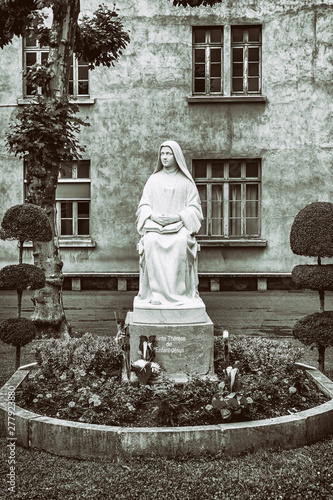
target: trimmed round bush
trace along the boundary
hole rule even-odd
[[[293,222],[290,234],[290,244],[293,254],[316,257],[333,257],[333,204],[328,202],[316,202],[308,205],[298,213]]]
[[[36,205],[25,203],[26,204],[16,205],[7,210],[1,223],[2,229],[1,235],[2,239],[16,239],[21,242],[28,241],[50,241],[52,238],[52,231],[46,212],[40,207]]]
[[[31,320],[24,318],[11,318],[4,321],[0,326],[0,340],[8,344],[18,347],[23,347],[34,339],[37,334],[37,330],[34,324]]]
[[[333,291],[333,265],[331,264],[329,265],[299,265],[294,267],[292,271],[292,278],[295,284],[299,288],[305,288],[313,290],[326,290]]]
[[[328,347],[333,345],[333,311],[323,311],[325,312],[316,313],[306,316],[297,321],[293,328],[292,332],[295,338],[299,340],[305,345],[309,345]]]
[[[6,266],[0,270],[0,288],[7,289],[14,289],[20,291],[27,289],[36,290],[44,287],[45,283],[45,275],[44,271],[37,267],[33,265],[29,264],[19,264],[17,265],[12,265]]]

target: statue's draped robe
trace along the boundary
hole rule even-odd
[[[137,213],[137,229],[142,236],[139,244],[140,264],[140,284],[138,300],[147,302],[156,301],[164,305],[182,305],[199,299],[197,288],[198,283],[197,270],[197,244],[195,235],[199,230],[203,219],[199,195],[196,186],[192,180],[178,168],[175,172],[166,172],[162,169],[153,174],[146,183]],[[178,232],[166,234],[144,230],[145,223],[153,212],[163,214],[179,214],[183,225]]]

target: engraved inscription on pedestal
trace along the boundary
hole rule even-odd
[[[177,382],[183,382],[188,380],[189,375],[206,376],[214,376],[213,351],[214,341],[213,324],[207,314],[205,323],[176,325],[168,324],[142,324],[133,322],[133,313],[129,313],[126,320],[129,325],[130,339],[130,359],[132,363],[140,359],[141,355],[139,348],[140,340],[140,336],[155,336],[156,343],[155,352],[155,361],[161,366],[164,376]]]

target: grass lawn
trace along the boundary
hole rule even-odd
[[[16,492],[12,493],[7,491],[7,475],[9,471],[7,443],[4,437],[0,439],[2,454],[0,465],[0,499],[53,499],[130,499],[151,500],[156,499],[203,500],[252,499],[256,500],[281,499],[289,500],[296,499],[333,500],[333,437],[322,442],[295,450],[284,450],[277,452],[259,452],[235,458],[225,456],[215,457],[203,457],[196,459],[168,460],[157,458],[123,461],[115,463],[91,460],[79,460],[53,456],[48,453],[16,447],[15,467],[16,481]],[[4,383],[15,370],[15,349],[0,342],[0,356],[3,361],[0,370],[0,385]],[[306,348],[302,362],[316,366],[317,352]],[[333,353],[331,347],[326,354],[326,374],[333,378]],[[34,361],[30,352],[32,343],[21,350],[21,365]],[[294,340],[295,345],[301,345]]]

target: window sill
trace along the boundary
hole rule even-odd
[[[267,240],[263,239],[224,239],[216,240],[204,239],[196,238],[201,247],[205,246],[206,247],[267,247]]]
[[[89,237],[83,238],[76,237],[70,238],[61,238],[60,236],[59,241],[59,247],[62,248],[92,248],[96,247],[96,242]],[[25,242],[24,244],[24,248],[32,248],[33,245],[32,242]]]
[[[80,105],[91,105],[95,104],[95,100],[96,99],[87,97],[88,98],[78,98],[74,100],[73,100],[70,102],[76,103]],[[29,104],[33,101],[34,97],[25,98],[18,98],[17,101],[17,105],[24,105]]]
[[[189,104],[216,103],[260,103],[267,102],[267,98],[261,95],[231,96],[217,96],[219,95],[214,96],[210,95],[194,95],[186,97]]]

